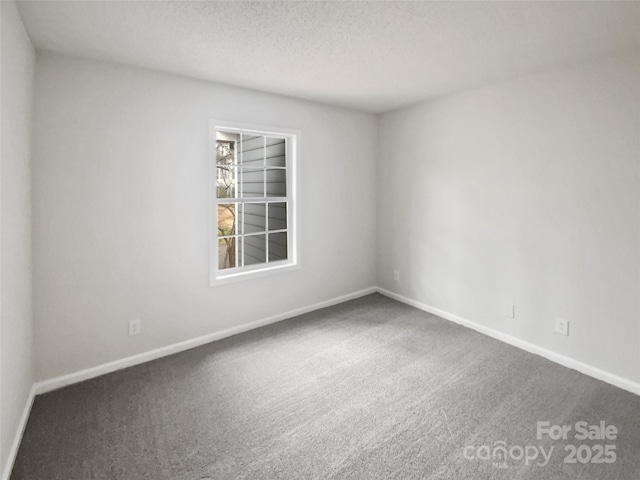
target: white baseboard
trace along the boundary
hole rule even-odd
[[[310,305],[241,325],[163,347],[104,364],[36,383],[35,388],[36,395],[44,393],[119,370],[177,353],[215,341],[313,311],[377,292],[377,287],[370,287],[365,289]]]
[[[635,382],[605,371],[582,362],[504,333],[450,313],[414,300],[379,287],[378,292],[388,297],[450,321],[472,329],[478,332],[523,350],[543,357],[561,365],[628,391],[640,396],[640,383]]]
[[[31,410],[36,393],[35,392],[35,385],[33,385],[31,389],[23,410],[18,426],[17,430],[8,455],[7,462],[1,476],[2,480],[9,480],[13,467],[18,451],[26,426]]]

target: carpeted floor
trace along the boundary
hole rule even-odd
[[[583,479],[632,480],[640,478],[640,397],[608,385],[449,322],[376,294],[312,313],[36,397],[11,480],[153,479],[191,480],[212,479],[456,479]],[[600,424],[602,420],[620,430],[616,440],[582,441],[574,439],[576,423]],[[573,426],[567,440],[536,439],[537,421]],[[581,446],[580,460],[611,458],[611,446],[603,457],[599,445],[615,445],[615,463],[564,463],[567,445]],[[495,452],[503,457],[486,459]]]

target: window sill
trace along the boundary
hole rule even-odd
[[[218,273],[210,278],[210,287],[248,280],[275,275],[281,273],[289,272],[301,269],[299,263],[286,263],[270,267],[262,268],[255,270],[242,271],[225,274],[226,273]]]

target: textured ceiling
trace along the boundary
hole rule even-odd
[[[435,96],[487,84],[565,64],[640,51],[640,2],[250,2],[180,1],[172,2],[28,1],[18,5],[29,34],[36,48],[127,64],[374,112],[397,108]]]

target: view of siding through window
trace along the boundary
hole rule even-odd
[[[286,142],[284,138],[217,131],[216,136],[216,194],[218,199],[228,199],[228,202],[218,202],[217,208],[218,252],[218,269],[226,269],[279,261],[287,259],[287,219]]]

